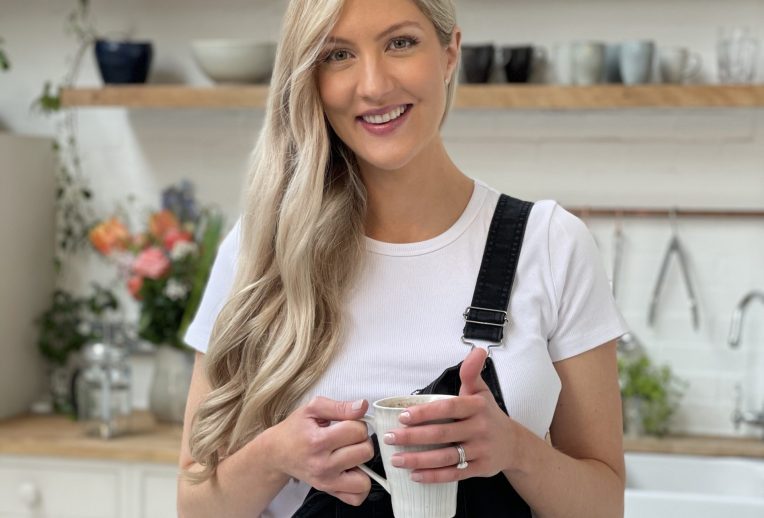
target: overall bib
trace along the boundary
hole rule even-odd
[[[471,305],[464,312],[465,324],[462,341],[468,345],[472,339],[491,341],[489,348],[502,344],[509,300],[528,218],[532,204],[502,194],[496,206],[490,227]],[[530,508],[514,489],[503,474],[503,472],[489,478],[475,477],[461,481],[458,485],[456,518],[531,518]],[[292,518],[394,518],[390,496],[377,482],[372,480],[371,490],[365,502],[357,507],[345,503],[328,494],[312,488],[301,506]],[[447,369],[428,386],[412,392],[416,394],[443,394],[458,395],[461,384],[459,376],[460,364]],[[507,412],[494,364],[489,354],[481,374],[502,411]],[[371,436],[376,454],[367,465],[378,474],[385,476],[376,434]]]

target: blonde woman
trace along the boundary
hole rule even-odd
[[[240,221],[222,244],[201,307],[185,338],[198,352],[188,401],[180,462],[184,474],[179,483],[179,512],[182,517],[226,517],[351,516],[347,509],[382,506],[368,476],[354,467],[373,458],[374,449],[361,418],[371,401],[424,387],[448,367],[458,364],[459,392],[456,399],[410,408],[399,429],[385,435],[384,441],[400,444],[453,443],[444,449],[395,457],[395,464],[421,485],[460,479],[473,504],[460,505],[460,516],[616,517],[623,514],[624,466],[614,340],[627,330],[614,304],[592,238],[581,222],[552,201],[515,205],[527,208],[515,250],[520,256],[510,278],[509,326],[499,341],[479,341],[472,351],[463,343],[464,309],[473,299],[484,253],[493,248],[493,222],[505,196],[460,171],[448,157],[439,132],[455,94],[461,36],[452,0],[290,0],[286,13],[262,131],[254,152]],[[308,493],[331,499],[332,505],[323,511],[305,504]],[[497,378],[487,385],[482,368],[491,345],[491,368]],[[450,424],[417,426],[424,421],[453,417]],[[485,499],[489,507],[469,507]]]

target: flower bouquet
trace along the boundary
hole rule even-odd
[[[183,348],[182,336],[196,311],[213,263],[221,237],[223,222],[222,216],[215,211],[198,211],[191,183],[185,182],[163,191],[162,209],[149,215],[147,227],[132,233],[121,219],[114,216],[94,226],[89,233],[90,242],[99,253],[115,260],[125,277],[128,291],[139,304],[138,336],[154,344]]]
[[[150,214],[146,227],[136,232],[131,232],[126,224],[116,216],[103,221],[90,230],[89,239],[94,248],[104,255],[116,261],[122,271],[128,291],[139,304],[138,336],[158,346],[149,395],[149,408],[158,420],[178,423],[182,422],[193,365],[193,354],[184,346],[182,338],[197,309],[213,263],[221,237],[223,222],[221,215],[215,212],[197,210],[191,183],[184,182],[163,192],[161,210]]]

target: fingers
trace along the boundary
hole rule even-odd
[[[360,419],[365,413],[368,407],[368,402],[364,400],[360,400],[352,402],[346,401],[337,401],[322,397],[316,397],[305,406],[305,411],[309,417],[319,420],[338,421],[353,420]]]
[[[368,441],[368,429],[366,423],[359,421],[344,421],[335,423],[330,426],[319,429],[314,436],[314,442],[313,446],[317,449],[333,452],[341,448],[361,443]]]
[[[411,407],[406,409],[408,416],[404,415],[401,416],[400,422],[408,426],[418,425],[429,422],[446,419],[466,419],[477,414],[485,409],[487,402],[485,398],[481,395],[468,395],[445,399]]]
[[[399,429],[392,430],[384,434],[383,439],[385,444],[394,445],[434,445],[461,442],[473,438],[479,437],[479,424],[471,421],[456,421],[452,423],[427,425],[427,424]]]
[[[331,488],[324,488],[323,490],[328,493],[351,505],[358,506],[366,500],[371,488],[371,481],[367,475],[357,469],[353,469],[342,473],[333,484]]]
[[[470,351],[467,357],[463,362],[460,371],[461,387],[459,395],[469,395],[478,393],[484,391],[489,390],[488,386],[482,378],[481,373],[486,359],[488,355],[486,351],[478,347],[476,347]]]
[[[455,446],[437,449],[423,452],[409,453],[404,454],[400,453],[393,455],[391,458],[392,465],[398,468],[402,468],[411,470],[418,469],[429,469],[449,467],[454,467],[459,461],[459,454]]]
[[[338,471],[346,471],[356,467],[361,464],[370,461],[374,456],[374,448],[371,441],[367,438],[363,443],[356,444],[340,448],[330,454],[329,461],[330,466]]]

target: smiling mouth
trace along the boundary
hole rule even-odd
[[[370,115],[360,116],[356,118],[370,125],[383,125],[398,119],[408,112],[412,106],[411,104],[404,104],[406,105],[401,105],[387,113],[379,115]]]

